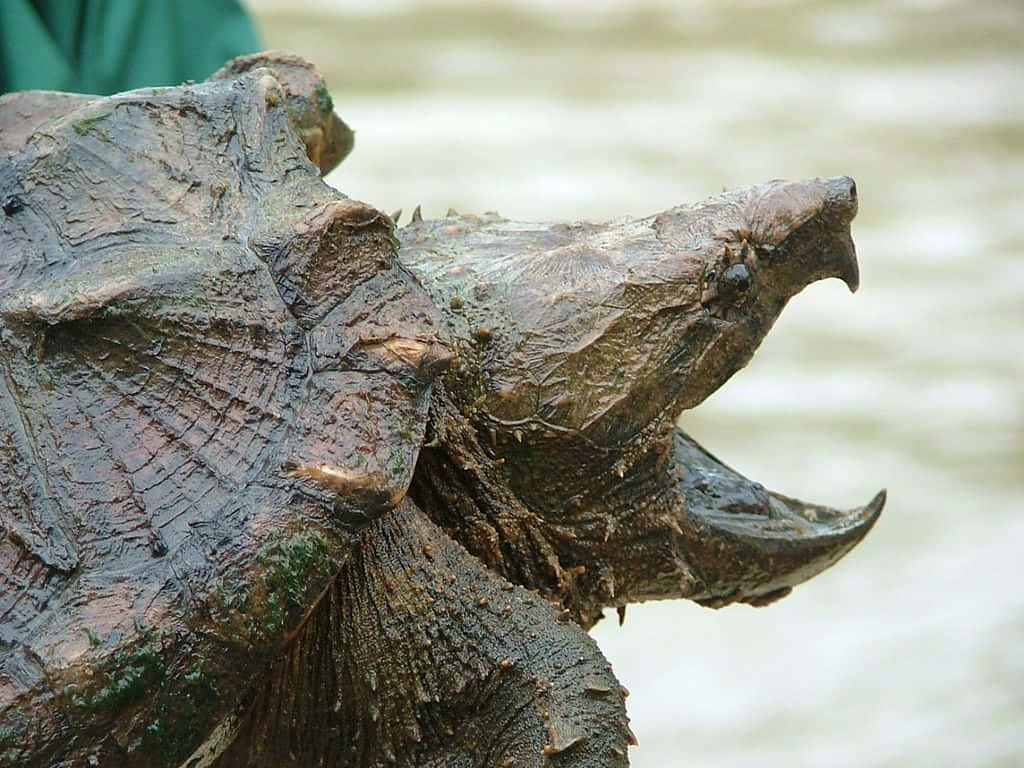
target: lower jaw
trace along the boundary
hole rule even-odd
[[[766,489],[723,464],[680,429],[674,433],[672,450],[684,506],[679,512],[679,524],[688,543],[686,558],[705,585],[708,593],[692,598],[713,608],[735,602],[763,605],[785,596],[794,587],[830,567],[861,541],[876,522],[885,503],[885,491],[879,493],[866,505],[845,511],[822,505],[806,503]]]

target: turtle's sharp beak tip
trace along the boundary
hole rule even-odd
[[[887,491],[883,488],[866,505],[852,509],[845,514],[845,522],[836,521],[841,529],[845,529],[849,534],[855,534],[858,541],[867,534],[880,516],[887,499]]]
[[[865,516],[870,518],[877,519],[884,507],[887,500],[887,489],[883,489],[878,492],[864,509]]]
[[[851,293],[856,293],[860,285],[860,276],[859,265],[856,258],[855,252],[851,244],[849,253],[843,260],[838,276],[847,286]]]
[[[879,518],[887,500],[887,491],[882,488],[866,505],[852,510],[846,524],[842,526],[855,543],[860,542],[874,526]]]

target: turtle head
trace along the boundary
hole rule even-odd
[[[588,574],[574,581],[578,602],[590,605],[688,596],[712,604],[741,600],[758,602],[825,568],[864,535],[880,509],[880,502],[855,518],[772,495],[728,469],[677,434],[675,423],[682,411],[696,406],[747,363],[789,299],[812,281],[836,276],[856,291],[859,273],[849,226],[858,209],[854,181],[840,177],[746,187],[642,219],[536,227],[493,217],[459,217],[419,223],[403,230],[402,262],[414,269],[443,311],[459,347],[459,365],[445,378],[445,395],[478,438],[482,453],[501,468],[498,480],[552,531],[558,562],[583,565]],[[713,554],[722,542],[743,541],[719,560]],[[789,559],[777,556],[787,546]]]
[[[631,462],[686,409],[696,406],[746,364],[790,297],[814,280],[837,276],[856,290],[858,269],[849,227],[857,206],[854,181],[843,177],[747,187],[641,219],[598,224],[524,225],[495,217],[453,217],[414,224],[402,230],[402,262],[412,267],[442,309],[459,345],[461,380],[448,388],[464,414],[499,444],[529,445],[522,457],[504,456],[511,463],[544,455],[541,473],[519,468],[538,495],[537,503],[559,503],[549,486],[571,473],[588,485],[603,467]],[[567,451],[572,455],[558,473],[550,472],[552,457]]]
[[[615,307],[614,315],[602,317],[595,336],[587,338],[586,356],[567,348],[561,370],[576,368],[570,396],[591,405],[578,414],[577,425],[603,447],[638,446],[685,410],[700,403],[747,363],[789,299],[811,282],[828,277],[840,278],[855,292],[860,278],[849,226],[857,210],[856,186],[850,178],[840,177],[792,182],[777,181],[722,194],[695,205],[679,206],[634,224],[632,236],[619,244],[612,257],[621,279],[610,290],[594,295],[595,302]],[[596,368],[612,374],[596,384],[606,394],[600,403],[592,403],[593,376],[588,374]]]
[[[608,350],[611,364],[632,358],[630,382],[622,387],[619,407],[599,416],[608,422],[604,431],[621,444],[654,422],[674,421],[683,410],[696,406],[747,363],[789,299],[811,282],[830,277],[840,278],[855,292],[860,278],[849,226],[857,210],[856,186],[850,178],[840,177],[789,182],[776,181],[723,194],[695,205],[679,206],[644,221],[655,234],[651,257],[638,261],[631,243],[619,252],[628,273],[621,293],[630,298],[619,321],[624,344]]]

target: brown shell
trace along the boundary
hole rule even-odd
[[[129,753],[134,766],[178,764],[232,707],[259,669],[292,636],[343,561],[359,528],[398,503],[405,494],[422,440],[431,382],[449,356],[430,302],[396,261],[391,219],[370,206],[347,198],[322,183],[296,119],[296,60],[287,76],[249,61],[235,77],[175,88],[139,90],[106,98],[54,97],[28,130],[33,94],[8,96],[0,104],[1,151],[9,151],[0,172],[0,764],[82,765],[87,757]],[[306,64],[307,90],[323,81]]]

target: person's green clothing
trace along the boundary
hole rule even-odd
[[[41,89],[100,94],[108,94],[143,86],[171,85],[187,80],[204,80],[231,57],[260,50],[255,28],[237,0],[0,0],[0,93],[17,90]]]

